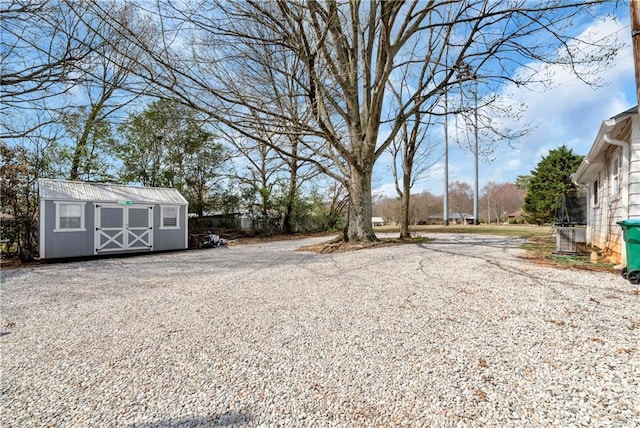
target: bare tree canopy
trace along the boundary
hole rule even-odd
[[[572,22],[596,9],[601,1],[552,0],[533,2],[525,0],[502,2],[480,0],[386,1],[245,1],[142,2],[131,6],[139,16],[152,23],[156,32],[141,34],[131,20],[114,20],[105,1],[83,5],[128,41],[127,46],[135,46],[132,71],[149,85],[148,92],[158,96],[172,97],[210,116],[231,134],[262,140],[261,134],[271,136],[260,141],[287,155],[294,146],[297,160],[314,163],[319,170],[345,183],[349,194],[348,224],[344,238],[355,241],[375,240],[371,222],[372,207],[371,180],[376,161],[416,113],[431,115],[439,113],[433,108],[444,91],[473,80],[488,92],[509,81],[522,85],[547,79],[544,68],[531,64],[563,64],[585,81],[597,75],[598,68],[606,68],[617,47],[602,39],[597,49],[573,38]],[[280,145],[274,134],[289,136],[296,145]],[[127,55],[123,48],[117,48],[118,54]]]
[[[15,0],[10,2],[3,2],[0,11],[2,17],[0,21],[2,36],[0,40],[1,63],[0,76],[3,115],[12,119],[3,121],[0,135],[3,139],[18,138],[30,135],[37,129],[52,122],[59,110],[69,102],[67,94],[70,87],[86,77],[80,71],[83,64],[95,49],[104,42],[99,40],[92,31],[70,12],[69,5],[63,1],[57,3],[33,0]],[[99,23],[95,21],[94,25],[98,27]]]

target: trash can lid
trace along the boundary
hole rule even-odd
[[[630,218],[632,219],[628,219],[617,222],[618,225],[623,226],[640,226],[640,218]]]

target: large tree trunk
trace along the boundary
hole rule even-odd
[[[346,239],[350,242],[369,242],[378,241],[374,233],[371,220],[372,210],[371,182],[372,172],[372,167],[367,167],[363,168],[357,166],[351,165],[351,174],[349,186],[350,207],[346,234]]]
[[[79,171],[80,163],[83,159],[86,161],[86,156],[89,137],[101,107],[101,105],[97,106],[92,106],[90,113],[84,124],[82,133],[76,144],[74,151],[69,178],[71,180],[78,180],[80,177]]]
[[[112,96],[115,90],[115,86],[111,86],[103,91],[100,97],[96,103],[92,105],[88,116],[84,124],[82,133],[76,144],[72,160],[70,175],[70,180],[78,180],[80,177],[79,171],[80,163],[83,159],[86,163],[87,150],[90,134],[93,129],[106,101]]]
[[[411,183],[410,171],[408,175],[406,171],[403,175],[403,190],[401,200],[401,225],[400,238],[403,239],[409,238],[411,237],[409,229],[409,213],[410,201]]]
[[[291,234],[294,232],[293,227],[293,213],[297,190],[298,183],[297,182],[297,159],[294,158],[290,163],[291,170],[289,187],[285,203],[285,207],[283,219],[283,224],[282,229],[284,234]]]

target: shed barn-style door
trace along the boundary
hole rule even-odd
[[[133,250],[153,250],[153,206],[128,205],[96,204],[95,217],[96,230],[95,235],[95,250],[96,254],[100,253]]]

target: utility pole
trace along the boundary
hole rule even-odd
[[[449,174],[448,167],[449,159],[448,128],[448,86],[445,86],[444,91],[444,101],[445,105],[444,110],[444,146],[445,144],[444,153],[444,172],[443,207],[443,224],[448,227],[449,223],[449,189],[448,191],[449,183]],[[445,71],[448,71],[448,58],[449,52],[447,44],[445,56]]]
[[[448,89],[445,89],[444,96],[445,104],[444,127],[444,143],[445,147],[444,156],[444,190],[443,199],[444,205],[443,222],[445,226],[449,226],[449,217],[448,182],[448,139],[448,97],[447,95]]]
[[[630,8],[632,44],[633,48],[635,70],[636,92],[638,105],[640,102],[640,0],[630,0]]]
[[[474,161],[475,180],[474,185],[474,224],[476,225],[480,224],[478,216],[479,216],[479,169],[478,158],[479,154],[478,141],[478,85],[477,76],[475,73],[473,76],[475,88],[474,94],[475,100],[475,110],[474,108],[475,124],[474,128],[475,136]]]
[[[479,157],[478,128],[479,124],[478,117],[478,78],[475,72],[472,75],[470,65],[463,63],[464,67],[462,67],[459,73],[459,79],[463,78],[472,79],[474,82],[474,88],[473,92],[475,105],[474,106],[474,146],[473,150],[474,160],[474,173],[475,177],[474,184],[474,190],[473,207],[474,211],[473,216],[474,216],[473,223],[475,226],[480,224],[478,216],[479,216],[479,163],[478,159]]]

